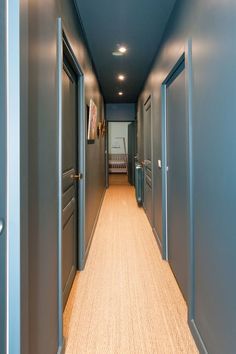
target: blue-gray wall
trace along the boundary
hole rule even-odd
[[[26,272],[23,277],[22,300],[24,304],[22,312],[22,353],[27,354],[55,354],[58,349],[58,300],[57,296],[58,228],[58,211],[57,198],[58,194],[57,173],[57,151],[58,147],[57,124],[57,18],[61,15],[64,29],[84,74],[86,104],[92,97],[98,108],[98,115],[101,120],[104,116],[104,110],[103,101],[86,47],[81,28],[78,22],[75,8],[72,1],[64,0],[21,0],[21,15],[21,52],[22,64],[21,91],[22,115],[24,111],[27,118],[27,127],[24,119],[22,137],[28,130],[28,135],[25,140],[22,139],[22,151],[28,150],[28,159],[23,172],[25,184],[21,187],[28,199],[23,201],[28,212],[24,217],[24,224],[28,221],[24,234],[28,234],[28,243],[23,240],[22,254],[25,258],[23,268]],[[104,191],[105,178],[104,173],[104,138],[100,138],[92,145],[86,145],[86,244],[88,247]]]
[[[111,103],[107,104],[106,105],[106,120],[109,121],[134,121],[136,117],[135,106],[135,104],[131,103],[117,103],[119,104],[112,103],[114,104]]]
[[[235,207],[236,195],[236,117],[236,46],[235,42],[236,24],[236,2],[232,0],[223,1],[219,0],[179,0],[176,5],[171,17],[160,49],[143,91],[139,98],[138,109],[138,147],[140,160],[143,156],[143,138],[142,134],[143,114],[143,104],[148,95],[152,95],[153,122],[154,182],[154,227],[161,240],[163,235],[162,216],[162,185],[161,170],[158,169],[157,162],[162,157],[161,142],[161,84],[180,56],[188,38],[192,38],[193,78],[193,100],[192,104],[193,124],[193,220],[194,241],[195,249],[194,256],[195,278],[194,309],[194,322],[209,353],[219,354],[236,352],[235,338],[236,334],[236,259],[235,255],[236,245],[235,231],[236,227]]]

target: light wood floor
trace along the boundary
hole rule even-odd
[[[128,175],[126,174],[109,174],[109,184],[112,185],[129,185],[128,179]]]
[[[73,287],[64,315],[64,333],[66,341],[66,354],[152,354],[156,353],[165,354],[171,354],[186,353],[191,354],[198,353],[187,325],[187,311],[185,303],[167,262],[161,259],[160,253],[143,209],[137,207],[134,195],[134,189],[129,186],[111,186],[106,194],[90,251],[85,270],[77,275]]]

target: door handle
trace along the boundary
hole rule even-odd
[[[76,174],[72,174],[70,175],[71,179],[76,180],[74,181],[78,181],[82,179],[83,177],[84,176],[80,173]]]
[[[4,223],[3,219],[0,219],[0,236],[3,232],[4,228]]]

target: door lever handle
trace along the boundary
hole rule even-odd
[[[76,174],[72,174],[70,175],[71,179],[72,179],[77,181],[82,179],[83,177],[84,176],[80,173]]]
[[[0,219],[0,236],[3,232],[4,228],[4,223],[3,219]]]

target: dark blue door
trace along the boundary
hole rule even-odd
[[[143,202],[144,209],[151,224],[152,226],[152,163],[151,138],[152,134],[151,119],[151,97],[149,97],[144,106],[144,120],[143,124],[145,125],[143,126],[144,132],[144,204]]]
[[[168,254],[169,262],[183,295],[187,300],[188,260],[188,223],[187,200],[187,127],[185,89],[185,71],[183,63],[179,68],[167,88],[167,164],[168,168],[167,183],[167,219],[168,247]]]
[[[135,122],[128,124],[128,180],[131,185],[134,185],[134,167],[135,163],[134,159],[135,155],[135,147],[136,131],[136,127]]]
[[[63,135],[62,146],[63,154],[62,158],[63,170],[63,198],[62,202],[63,208],[63,222],[62,245],[62,275],[63,297],[63,303],[65,307],[76,272],[77,254],[77,241],[78,219],[78,203],[77,168],[78,163],[77,146],[77,128],[78,124],[77,119],[77,82],[76,75],[68,61],[64,58],[63,83]]]

